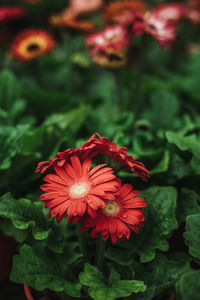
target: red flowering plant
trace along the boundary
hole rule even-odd
[[[87,142],[77,149],[70,149],[58,154],[58,156],[50,159],[50,161],[39,163],[36,172],[47,173],[43,179],[47,183],[42,185],[41,189],[46,192],[41,198],[47,208],[51,207],[49,213],[51,217],[56,217],[57,222],[60,222],[66,215],[69,222],[81,222],[82,225],[81,230],[88,227],[96,227],[98,223],[102,223],[103,216],[107,223],[107,232],[102,231],[102,236],[105,241],[109,235],[109,226],[113,227],[110,232],[113,243],[116,243],[118,237],[122,239],[130,237],[130,231],[127,226],[138,233],[138,226],[142,226],[142,223],[145,219],[144,214],[138,209],[146,206],[145,200],[136,196],[140,193],[137,191],[132,191],[132,186],[128,184],[122,186],[119,178],[114,175],[114,170],[108,165],[115,166],[115,170],[119,170],[124,167],[137,174],[142,177],[145,181],[149,178],[149,173],[142,163],[138,162],[134,157],[127,155],[126,148],[122,147],[117,150],[117,145],[98,134],[94,134]],[[91,170],[91,163],[101,156],[109,164],[98,164]],[[92,235],[94,237],[95,228]]]
[[[199,300],[200,264],[199,246],[200,212],[199,202],[200,156],[200,103],[199,99],[200,55],[200,0],[177,1],[137,0],[61,0],[57,1],[41,0],[2,0],[0,4],[0,143],[0,230],[17,242],[10,275],[11,282],[6,281],[7,291],[0,285],[0,291],[5,299],[24,299],[23,290],[12,282],[23,284],[27,300],[80,299],[109,300],[119,299],[150,300]],[[1,241],[0,231],[0,281],[5,260],[5,243]]]
[[[140,176],[145,182],[149,177],[149,172],[142,163],[137,161],[133,156],[127,154],[127,148],[123,147],[117,148],[117,144],[111,141],[95,132],[90,139],[81,146],[75,149],[68,149],[63,152],[59,152],[56,157],[51,157],[49,161],[39,162],[35,172],[41,172],[42,178],[45,183],[41,185],[41,190],[46,192],[40,196],[45,208],[49,208],[49,216],[56,219],[57,223],[64,222],[66,218],[71,227],[76,222],[79,245],[83,255],[85,262],[95,260],[97,268],[100,270],[104,269],[103,265],[104,259],[104,249],[110,247],[108,240],[109,236],[113,245],[117,244],[118,239],[124,242],[132,235],[141,234],[139,228],[145,226],[145,215],[142,209],[147,206],[145,199],[140,196],[140,192],[134,189],[132,185],[127,183],[123,184],[119,176],[119,170],[124,169]],[[91,247],[95,247],[95,241],[91,241],[101,235],[96,246],[97,254],[89,255],[86,243]],[[141,281],[132,282],[138,286],[131,291],[145,291],[145,284]],[[91,238],[83,232],[91,230]],[[95,268],[86,263],[86,268],[93,268],[97,272]],[[77,292],[74,293],[67,291],[70,295],[77,295]]]

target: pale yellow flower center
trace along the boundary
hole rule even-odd
[[[120,209],[119,205],[114,201],[106,201],[105,205],[106,203],[106,205],[104,209],[103,210],[103,214],[107,216],[113,216],[117,215]]]
[[[73,198],[80,198],[86,195],[88,191],[88,187],[89,188],[87,184],[83,182],[79,183],[77,183],[72,186],[70,190],[70,196]]]

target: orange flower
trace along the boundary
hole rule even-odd
[[[190,0],[189,2],[189,6],[196,9],[200,9],[200,0]]]
[[[118,68],[124,66],[126,63],[126,52],[124,51],[118,52],[120,51],[114,51],[109,49],[106,51],[100,51],[92,55],[93,62],[98,65],[105,68]]]
[[[128,25],[132,23],[136,18],[141,17],[144,15],[146,8],[145,4],[141,1],[133,0],[123,0],[121,1],[111,2],[111,3],[107,5],[104,11],[103,15],[106,20],[110,20],[120,24],[123,25]]]
[[[106,208],[103,199],[114,200],[114,194],[117,190],[119,184],[114,174],[112,169],[108,167],[104,164],[98,165],[92,169],[91,168],[92,159],[87,159],[81,163],[77,155],[71,157],[71,164],[68,162],[61,167],[55,165],[53,168],[53,172],[45,176],[44,179],[47,183],[42,185],[41,188],[43,191],[47,192],[40,197],[42,201],[44,201],[46,208],[51,208],[49,213],[51,217],[57,216],[57,221],[60,222],[66,214],[69,221],[75,220],[73,218],[83,216],[86,211],[93,215],[98,208]]]
[[[17,58],[22,61],[28,61],[35,58],[52,51],[55,46],[55,41],[51,35],[50,35],[46,32],[42,30],[37,30],[31,29],[20,33],[16,38],[13,43],[11,50],[11,54],[12,56]]]
[[[50,24],[55,26],[66,27],[70,27],[75,29],[82,30],[88,32],[92,31],[94,28],[94,26],[92,22],[82,20],[78,20],[70,16],[68,17],[65,15],[58,15],[56,16],[51,16],[50,19]]]

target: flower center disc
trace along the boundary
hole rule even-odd
[[[30,44],[27,49],[29,52],[33,52],[38,51],[40,47],[38,46],[40,45],[34,44]]]
[[[70,192],[70,196],[73,198],[80,198],[84,196],[85,196],[86,192],[87,194],[88,189],[88,185],[85,183],[79,183],[75,184],[71,187]]]
[[[120,209],[117,203],[113,201],[106,201],[106,205],[104,209],[103,210],[103,214],[107,216],[113,216],[117,215]]]

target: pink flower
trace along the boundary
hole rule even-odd
[[[147,13],[145,18],[146,24],[146,32],[153,36],[159,43],[162,47],[169,48],[171,47],[172,42],[174,42],[176,38],[176,30],[182,19],[185,18],[186,10],[186,6],[182,4],[176,3],[172,3],[170,4],[166,4],[155,7],[151,12]]]
[[[102,31],[88,35],[86,38],[86,47],[90,50],[91,54],[94,54],[99,51],[105,51],[109,50],[120,51],[124,50],[125,46],[129,44],[129,38],[126,29],[120,25],[115,25],[113,26],[108,26]]]

